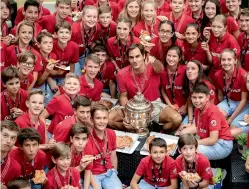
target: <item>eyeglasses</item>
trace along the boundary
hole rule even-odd
[[[160,34],[171,35],[173,34],[173,32],[168,30],[159,30],[159,32]]]
[[[32,62],[33,63],[29,62],[21,62],[22,65],[28,67],[32,68],[33,66],[34,68],[34,63]]]

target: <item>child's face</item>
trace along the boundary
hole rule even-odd
[[[54,164],[56,164],[57,169],[61,172],[65,172],[69,169],[71,162],[71,156],[69,155],[66,157],[62,157],[62,156],[56,159],[52,158]]]
[[[247,74],[246,81],[246,85],[248,92],[249,90],[249,74]]]
[[[93,53],[95,54],[99,57],[100,61],[100,65],[102,66],[105,62],[107,58],[107,53],[105,52],[97,52]]]
[[[189,81],[195,81],[198,77],[199,73],[199,69],[197,65],[193,62],[188,62],[186,66],[186,75]]]
[[[165,158],[165,157],[167,153],[167,151],[165,147],[153,146],[152,147],[150,153],[153,161],[157,164],[161,164]]]
[[[192,163],[194,161],[197,150],[195,146],[196,145],[184,145],[180,150],[180,152],[185,160],[187,162]]]
[[[57,31],[56,35],[57,34],[58,41],[62,43],[62,44],[66,44],[71,38],[71,31],[65,28],[61,28]]]
[[[140,9],[139,5],[137,1],[134,1],[130,3],[127,5],[127,11],[128,15],[132,18],[136,18],[138,15],[140,11]]]
[[[94,79],[100,70],[100,65],[96,63],[91,60],[88,60],[85,64],[84,68],[86,72],[86,74],[89,78]]]
[[[220,59],[221,65],[222,67],[225,72],[233,71],[235,67],[236,63],[236,59],[235,58],[231,52],[223,52],[221,55],[221,61]]]
[[[43,111],[44,107],[44,96],[39,94],[35,94],[31,96],[29,100],[27,100],[26,105],[28,108],[30,113],[33,115],[39,116],[42,111]]]
[[[223,21],[214,20],[212,23],[212,31],[214,35],[214,36],[218,38],[223,36],[226,31],[226,28],[222,22]]]
[[[192,104],[197,108],[202,110],[205,106],[209,100],[210,98],[210,96],[203,93],[197,93],[193,92],[191,96]]]
[[[6,88],[8,92],[8,93],[13,94],[17,94],[19,92],[20,88],[20,79],[18,78],[14,78],[12,79],[7,81],[5,85],[4,85]]]
[[[0,134],[1,140],[0,138],[1,144],[1,151],[5,152],[9,152],[14,145],[16,141],[17,137],[17,133],[18,135],[17,131],[12,131],[5,128],[4,127],[2,131],[1,132],[1,136]]]
[[[187,27],[186,31],[185,32],[186,41],[190,44],[192,44],[196,43],[199,37],[199,34],[195,27]]]
[[[172,0],[170,4],[171,7],[173,12],[178,13],[182,12],[182,11],[184,7],[184,0]]]
[[[84,123],[90,121],[90,117],[91,117],[90,113],[91,107],[89,106],[80,106],[77,108],[78,109],[74,111],[74,113],[78,121],[81,121],[79,122]]]
[[[208,1],[205,6],[204,10],[205,14],[209,19],[213,19],[216,15],[216,5],[212,2]]]
[[[119,22],[117,25],[116,32],[117,30],[117,35],[120,40],[126,40],[129,35],[131,29],[128,23],[123,22]]]
[[[41,39],[41,43],[38,44],[38,46],[42,52],[47,53],[45,54],[50,54],[53,48],[53,38],[51,38],[46,36]]]
[[[87,134],[83,133],[81,134],[76,134],[75,136],[71,137],[70,136],[70,140],[72,144],[75,148],[77,151],[78,152],[82,152],[84,149],[88,140]]]
[[[173,67],[175,66],[179,63],[180,59],[179,55],[178,55],[177,51],[172,49],[173,50],[169,50],[167,53],[166,57],[166,61],[168,65],[168,66]]]
[[[84,25],[87,29],[91,29],[91,28],[95,27],[98,19],[98,14],[97,10],[92,9],[88,9],[83,13],[82,20],[82,21]]]
[[[95,111],[93,118],[94,128],[99,131],[104,131],[106,129],[108,121],[108,112],[103,110],[99,110]]]
[[[19,29],[19,34],[18,32],[19,42],[20,42],[26,45],[28,45],[32,39],[33,37],[33,28],[29,26],[25,25],[24,25],[20,28]]]
[[[4,20],[8,18],[10,14],[10,10],[9,10],[4,2],[1,2],[1,19]]]
[[[226,5],[227,9],[231,12],[235,11],[241,4],[241,0],[226,0]]]
[[[170,40],[173,35],[173,33],[172,28],[169,24],[165,23],[163,24],[162,24],[159,30],[159,37],[161,42],[166,43]]]
[[[249,31],[249,16],[243,15],[241,15],[240,18],[240,29],[243,31]]]
[[[100,24],[104,27],[108,27],[110,24],[112,20],[112,16],[111,13],[104,13],[99,15],[99,20]]]
[[[70,13],[71,9],[71,5],[63,4],[65,3],[61,3],[57,6],[56,10],[58,15],[61,19],[65,19]]]
[[[38,7],[34,6],[28,6],[27,10],[25,12],[23,9],[23,13],[25,20],[26,20],[32,23],[33,23],[37,20],[38,16]]]
[[[32,72],[34,68],[35,60],[30,57],[29,56],[26,62],[19,62],[19,69],[21,73],[25,76],[29,76],[27,75]]]
[[[189,5],[192,11],[192,12],[196,12],[202,9],[202,7],[204,3],[204,1],[202,0],[189,0]]]
[[[74,78],[69,78],[65,79],[63,88],[66,94],[71,95],[76,95],[80,90],[80,81],[78,79]]]
[[[24,155],[27,161],[31,161],[34,160],[35,157],[38,151],[39,147],[39,145],[38,141],[34,140],[25,140],[21,148],[22,148]]]
[[[144,19],[148,21],[152,21],[154,19],[156,15],[156,11],[154,6],[152,6],[154,5],[149,3],[145,5],[144,6],[144,7],[142,11],[143,15],[144,15]]]

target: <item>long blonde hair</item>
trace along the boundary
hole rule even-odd
[[[136,19],[136,23],[140,21],[141,21],[141,0],[126,0],[126,1],[125,5],[123,9],[119,15],[119,18],[124,17],[131,19],[130,18],[130,17],[127,10],[128,5],[133,2],[137,2],[139,6],[139,12]]]

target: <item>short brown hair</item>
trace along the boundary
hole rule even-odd
[[[112,10],[110,6],[106,5],[103,5],[99,7],[98,10],[99,16],[101,14],[108,13],[112,13]]]
[[[98,15],[98,11],[97,7],[96,7],[92,5],[87,5],[86,7],[85,5],[82,11],[84,16],[86,14],[84,13],[88,10],[95,10],[97,13]]]
[[[32,90],[31,92],[29,92],[27,100],[30,100],[31,96],[38,94],[44,97],[43,92],[41,89],[36,89]]]
[[[52,34],[46,31],[43,31],[39,33],[37,37],[37,42],[40,43],[41,43],[43,38],[46,37],[52,38],[53,40],[53,38]]]
[[[57,143],[56,143],[54,147],[51,151],[51,154],[54,159],[58,159],[60,157],[68,157],[70,156],[71,158],[71,152],[69,146],[67,145],[63,142],[59,142]]]
[[[137,48],[139,49],[142,55],[146,55],[145,54],[144,46],[140,44],[131,44],[131,45],[128,49],[127,53],[129,56],[129,52]]]
[[[64,84],[66,80],[71,78],[75,78],[76,79],[80,82],[80,81],[79,77],[75,74],[71,72],[67,73],[65,77],[64,82]]]
[[[70,24],[66,21],[63,21],[63,22],[56,24],[55,29],[56,34],[61,28],[66,29],[67,29],[71,32],[72,29]]]
[[[249,16],[249,8],[245,8],[243,9],[242,9],[239,16],[243,15],[244,16]]]
[[[12,180],[9,182],[8,181],[7,188],[8,189],[20,189],[24,188],[29,187],[31,186],[28,180],[22,177],[17,177],[19,178],[16,178]]]
[[[95,104],[91,109],[91,117],[93,118],[96,111],[101,110],[99,111],[104,111],[108,112],[108,110],[104,105],[100,104]]]
[[[5,85],[9,80],[16,78],[18,78],[19,80],[20,77],[18,69],[15,67],[10,66],[8,67],[7,67],[2,71],[1,76],[2,81]]]
[[[28,140],[33,141],[37,141],[39,145],[40,143],[41,137],[37,130],[34,128],[25,128],[21,129],[21,130],[18,135],[18,141],[21,147],[22,146],[23,146],[24,141]]]
[[[36,57],[32,51],[25,51],[21,52],[18,56],[18,61],[19,63],[24,62],[25,62],[29,59],[27,58],[30,58],[34,60],[34,65],[35,63]]]
[[[73,126],[70,131],[70,136],[73,137],[76,135],[81,134],[86,134],[88,138],[90,132],[89,131],[88,127],[85,125],[77,123],[76,123],[74,124],[73,125]]]
[[[93,54],[90,54],[86,57],[85,62],[86,65],[89,60],[92,61],[97,64],[100,65],[100,61],[99,57],[95,54],[91,53]]]
[[[85,106],[83,107],[90,106],[91,106],[91,101],[87,96],[83,96],[79,95],[78,97],[77,95],[73,101],[73,106],[72,104],[73,108],[77,110],[80,106]]]
[[[154,146],[162,148],[165,148],[167,151],[167,145],[165,140],[161,138],[154,138],[149,144],[149,151],[151,152],[152,147]]]
[[[178,141],[178,145],[179,149],[180,149],[186,145],[195,145],[196,149],[198,145],[198,143],[194,135],[189,133],[188,133],[186,134],[181,135]]]
[[[56,0],[56,6],[58,6],[60,4],[64,4],[71,5],[71,0]]]
[[[4,129],[6,129],[10,131],[16,131],[18,133],[20,131],[19,128],[15,122],[10,120],[5,120],[1,121],[1,131]]]

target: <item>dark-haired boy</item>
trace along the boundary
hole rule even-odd
[[[21,147],[17,148],[12,151],[10,155],[14,159],[21,165],[22,171],[22,176],[30,181],[32,187],[30,188],[41,188],[43,183],[39,184],[34,184],[32,180],[30,179],[34,178],[35,172],[35,170],[42,170],[46,168],[46,155],[43,151],[39,149],[39,146],[41,138],[40,134],[33,128],[25,128],[20,131],[20,132],[18,136],[18,141]]]
[[[16,141],[19,130],[18,126],[13,121],[7,120],[1,121],[1,125],[0,123],[1,129],[1,176],[1,188],[3,188],[7,185],[9,181],[13,180],[13,179],[21,176],[21,167],[9,154],[10,151],[14,145]]]
[[[75,123],[83,125],[85,125],[89,128],[91,128],[93,125],[91,119],[90,111],[91,109],[91,102],[89,98],[85,96],[78,96],[74,99],[73,104],[74,115],[62,121],[57,125],[56,126],[54,132],[54,138],[56,142],[66,142],[66,143],[70,141],[70,131],[73,126]]]
[[[27,98],[28,95],[26,91],[22,89],[20,89],[20,83],[19,72],[17,68],[13,67],[7,67],[1,73],[1,77],[3,86],[7,89],[2,92],[1,93],[1,115],[0,120],[6,120],[4,119],[13,120],[22,115],[27,109],[25,102],[26,102]]]
[[[108,55],[106,47],[103,45],[96,45],[93,49],[93,53],[99,57],[100,61],[100,70],[97,76],[98,79],[103,82],[104,88],[104,92],[110,93],[112,98],[116,98],[116,85],[115,83],[116,77],[114,73],[116,70],[115,66],[114,65],[111,61],[108,60]],[[103,93],[102,94],[103,96]]]
[[[31,189],[31,185],[30,185],[29,181],[22,177],[19,177],[13,180],[8,183],[7,189]]]
[[[175,161],[177,170],[177,172],[182,180],[183,188],[204,188],[208,187],[210,182],[212,183],[212,176],[213,176],[212,172],[208,158],[206,157],[202,154],[197,152],[198,143],[194,135],[190,134],[185,134],[181,136],[180,137],[178,141],[178,149],[181,155],[177,157]],[[185,180],[183,177],[185,173],[196,173],[201,177],[201,181],[196,182],[192,181]]]
[[[131,188],[134,189],[144,188],[153,189],[162,189],[166,187],[168,189],[176,189],[177,187],[177,174],[174,160],[168,155],[167,154],[167,145],[164,139],[160,138],[155,138],[150,142],[149,146],[150,156],[145,157],[141,160],[133,177],[131,183]],[[139,184],[137,184],[141,177],[143,177]]]

